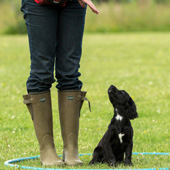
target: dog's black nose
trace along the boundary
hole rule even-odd
[[[108,90],[109,93],[117,90],[117,88],[113,85],[111,85]]]

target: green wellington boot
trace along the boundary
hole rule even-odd
[[[79,123],[80,111],[84,100],[88,100],[85,96],[86,94],[86,92],[76,91],[58,91],[58,96],[59,112],[60,118],[61,130],[63,141],[63,160],[66,165],[70,165],[72,166],[77,165],[81,165],[84,163],[79,159],[78,154],[78,139],[79,127]],[[90,102],[88,101],[89,103],[89,109],[90,107]]]
[[[37,138],[39,143],[40,149],[40,158],[42,165],[51,166],[56,165],[58,166],[63,165],[63,161],[59,158],[56,152],[54,143],[53,134],[53,130],[52,111],[51,98],[50,91],[47,92],[34,94],[31,94],[23,95],[24,100],[24,104],[26,104],[29,111],[31,115],[33,122],[36,135]]]

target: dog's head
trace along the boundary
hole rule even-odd
[[[108,93],[111,104],[112,102],[113,107],[121,110],[125,111],[126,116],[130,119],[134,119],[138,117],[138,115],[135,103],[126,91],[122,90],[118,90],[115,86],[111,85],[108,90]]]

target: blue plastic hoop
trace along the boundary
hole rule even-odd
[[[74,169],[60,169],[56,168],[58,169],[50,168],[43,168],[33,167],[25,166],[14,164],[15,163],[27,160],[33,160],[39,158],[39,156],[34,156],[32,157],[19,158],[15,159],[9,160],[4,163],[5,166],[9,167],[13,167],[23,169],[41,170],[76,170]],[[133,155],[158,155],[169,156],[170,154],[170,153],[165,153],[149,152],[133,152]],[[142,169],[95,169],[98,170],[158,170],[155,168],[144,168]],[[91,154],[79,154],[79,156],[89,156],[93,154]],[[170,168],[168,167],[166,168],[157,168],[160,170],[169,170]],[[78,170],[95,170],[93,169],[75,169]],[[61,156],[63,155],[58,155]]]

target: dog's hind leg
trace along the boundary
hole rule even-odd
[[[108,164],[110,166],[116,166],[116,160],[115,156],[113,152],[112,144],[111,142],[115,134],[114,131],[108,130],[105,135],[105,136],[103,144],[103,148],[105,152],[105,160]]]
[[[96,147],[93,153],[93,158],[90,162],[89,164],[102,163],[104,162],[104,151],[102,147],[98,146],[99,147]]]

